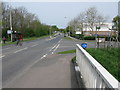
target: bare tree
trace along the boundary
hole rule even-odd
[[[86,11],[86,19],[87,23],[92,31],[94,31],[94,27],[96,22],[97,22],[97,14],[98,12],[96,8],[95,7],[91,7],[87,9],[89,10]]]
[[[71,28],[70,32],[73,34],[75,34],[76,28],[77,30],[78,22],[77,18],[73,18],[75,19],[71,20],[68,24]]]
[[[85,28],[86,19],[85,12],[81,12],[78,16],[77,18],[78,22],[77,26],[78,25],[80,29],[80,30],[82,33],[83,35],[83,28]]]
[[[104,24],[107,20],[107,18],[103,16],[103,15],[99,13],[96,7],[91,7],[89,8],[85,11],[80,13],[76,18],[69,22],[69,24],[72,28],[73,27],[79,28],[79,29],[82,33],[85,28],[91,30],[93,32],[92,35],[95,34],[97,35],[97,30],[100,30],[95,27],[99,27],[100,28],[102,24]],[[73,29],[75,32],[75,28]],[[97,36],[96,37],[97,39]]]

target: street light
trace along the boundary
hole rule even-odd
[[[50,26],[49,30],[50,40],[52,38],[51,33],[51,26]]]
[[[64,36],[66,36],[66,27],[65,29]],[[65,16],[64,18],[66,19],[68,17]]]
[[[68,35],[69,37],[70,33],[70,26],[68,26],[68,31],[69,29]],[[65,33],[66,35],[67,33],[67,28],[66,26]],[[64,18],[66,19],[69,18],[65,16]]]

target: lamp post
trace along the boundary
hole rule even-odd
[[[67,32],[67,28],[66,26],[65,33],[66,35],[67,33],[69,37],[70,35],[70,25],[68,25],[68,34]],[[65,16],[64,18],[66,19],[69,18]]]
[[[49,30],[50,40],[52,38],[51,33],[51,26],[50,26]]]
[[[67,32],[65,27],[64,37],[65,35],[66,37],[66,32]],[[65,16],[64,18],[66,19],[68,17]]]

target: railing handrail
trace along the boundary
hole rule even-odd
[[[89,60],[89,63],[94,67],[96,72],[99,74],[109,87],[110,88],[118,88],[119,84],[118,86],[119,83],[118,80],[115,79],[103,66],[99,63],[86,51],[78,44],[76,44],[77,48],[86,56],[87,60]]]

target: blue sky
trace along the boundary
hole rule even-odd
[[[115,17],[118,13],[118,3],[116,2],[13,2],[11,3],[12,7],[19,7],[23,6],[24,7],[30,12],[36,14],[39,18],[41,22],[49,25],[56,25],[60,28],[62,28],[66,27],[69,21],[75,17],[81,12],[86,10],[90,7],[94,7],[93,6],[97,8],[99,12],[105,16],[109,17],[108,23],[109,22],[111,22],[113,17]],[[68,17],[66,18],[63,17]]]

